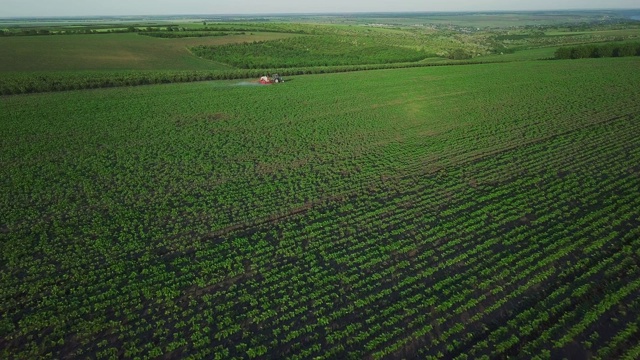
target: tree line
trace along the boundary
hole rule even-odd
[[[28,36],[51,35],[66,35],[89,34],[124,33],[138,33],[144,35],[163,37],[183,37],[181,33],[193,33],[194,31],[200,33],[208,32],[214,35],[201,35],[204,36],[213,36],[220,35],[239,34],[238,30],[232,33],[224,32],[216,28],[208,27],[191,29],[174,25],[160,27],[156,26],[148,26],[144,27],[138,26],[129,26],[125,28],[88,28],[70,29],[31,29],[9,30],[0,30],[0,36]]]
[[[185,31],[188,29],[174,26],[160,27],[143,27],[145,28],[130,26],[126,28],[111,29],[99,28],[60,29],[32,29],[10,30],[0,30],[0,36],[30,36],[53,35],[67,35],[90,34],[122,33],[129,33],[136,32],[140,33],[166,31],[168,32],[175,31]]]
[[[573,59],[592,58],[613,57],[617,57],[640,56],[640,43],[608,43],[610,44],[590,45],[584,45],[572,47],[562,47],[556,50],[555,55],[555,59]]]
[[[266,26],[254,27],[239,25],[239,26],[211,24],[208,26],[204,23],[205,27],[193,28],[188,28],[176,25],[154,26],[130,25],[124,28],[88,27],[74,29],[66,28],[56,28],[0,29],[0,36],[28,36],[51,35],[99,34],[112,33],[139,33],[144,35],[148,35],[159,32],[165,33],[170,32],[176,33],[181,32],[208,32],[215,33],[226,32],[234,34],[240,33],[259,32],[293,33],[296,34],[311,34],[315,32],[313,27],[305,28],[288,26]],[[185,36],[174,35],[158,36],[159,37],[183,37]]]
[[[208,32],[196,31],[186,31],[182,32],[178,31],[158,31],[156,32],[141,32],[138,34],[142,35],[159,38],[173,38],[212,37],[220,36],[243,35],[247,34],[244,32],[232,32],[234,33],[226,32],[216,32],[212,31]]]
[[[348,72],[385,69],[394,69],[439,66],[480,64],[484,62],[476,61],[458,61],[454,63],[443,62],[434,64],[412,63],[404,63],[357,65],[318,67],[304,67],[284,69],[241,69],[222,71],[179,71],[129,72],[114,72],[106,73],[102,72],[77,74],[61,73],[35,73],[13,74],[0,78],[0,95],[10,95],[74,90],[159,84],[178,83],[202,81],[244,79],[257,78],[268,73],[276,73],[285,76]]]

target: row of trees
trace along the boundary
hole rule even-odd
[[[92,28],[88,27],[84,28],[72,29],[64,28],[66,29],[41,28],[41,29],[0,30],[0,36],[26,36],[49,35],[65,35],[88,34],[122,33],[139,33],[144,34],[148,33],[169,32],[185,32],[191,29],[189,29],[172,25],[160,27],[154,26],[141,27],[129,26],[126,28]],[[211,28],[203,28],[196,30],[200,31],[219,31]]]
[[[590,58],[613,57],[617,57],[640,56],[640,43],[624,43],[620,44],[585,45],[582,46],[572,47],[563,47],[556,50],[555,55],[555,59],[573,59]]]
[[[242,35],[246,35],[246,33],[244,32],[228,33],[230,32],[220,32],[184,31],[157,31],[155,32],[140,32],[139,34],[153,37],[162,38],[175,38],[198,37],[214,37],[219,36]]]
[[[75,76],[68,74],[41,74],[37,75],[23,74],[17,74],[0,78],[0,95],[8,95],[88,89],[174,83],[202,81],[257,78],[266,73],[278,73],[283,76],[287,76],[374,70],[453,65],[479,64],[483,62],[472,62],[440,63],[435,64],[405,63],[364,65],[354,65],[319,67],[303,67],[284,69],[242,69],[223,71],[193,71],[189,72],[179,71],[127,73],[92,73]]]
[[[111,33],[131,33],[135,32],[144,34],[148,33],[165,32],[188,32],[192,31],[217,33],[222,32],[244,33],[253,32],[272,32],[285,33],[308,34],[314,33],[315,28],[311,27],[307,28],[303,27],[285,26],[289,24],[279,25],[251,26],[239,24],[238,25],[212,24],[208,26],[204,23],[205,26],[200,28],[187,28],[176,25],[156,26],[141,26],[131,25],[125,28],[90,27],[74,28],[57,28],[53,27],[49,28],[13,29],[0,29],[0,36],[25,36],[48,35],[98,34]]]
[[[0,36],[29,36],[52,35],[67,35],[90,34],[120,33],[136,32],[140,31],[159,31],[164,29],[147,28],[144,30],[140,30],[134,27],[130,27],[125,29],[103,29],[91,28],[69,29],[60,30],[46,29],[25,29],[13,31],[9,30],[0,30]],[[171,31],[170,28],[166,28],[166,31]]]

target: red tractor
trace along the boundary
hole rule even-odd
[[[280,75],[276,74],[274,74],[274,75],[270,77],[268,76],[262,76],[259,81],[263,85],[283,83],[284,81]]]

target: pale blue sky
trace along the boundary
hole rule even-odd
[[[402,11],[474,11],[497,10],[540,10],[573,9],[640,8],[640,2],[636,0],[535,0],[416,0],[319,0],[311,1],[289,0],[224,0],[99,0],[0,0],[0,17],[35,16],[74,16],[105,15],[170,15],[193,14],[247,14],[292,13],[343,12],[379,12]]]

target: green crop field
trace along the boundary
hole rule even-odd
[[[637,358],[640,350],[640,80],[638,57],[551,61],[534,61],[296,76],[281,85],[260,86],[240,81],[220,81],[3,96],[0,103],[0,358],[56,358],[285,358],[289,359],[412,358]],[[168,40],[138,36],[141,43]]]

